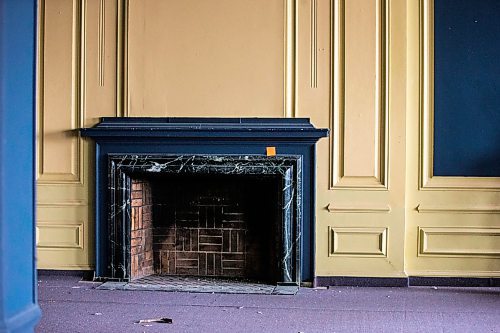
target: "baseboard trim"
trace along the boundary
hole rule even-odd
[[[465,277],[409,277],[409,286],[430,286],[453,287],[500,287],[500,278],[487,278]]]
[[[66,276],[71,277],[69,276],[80,277],[86,281],[92,281],[94,277],[94,271],[92,270],[53,270],[43,269],[39,269],[38,268],[37,273],[39,277],[48,276]]]
[[[413,277],[415,276],[397,278],[385,277],[362,277],[340,276],[318,276],[314,278],[313,287],[345,286],[360,287],[400,287],[423,286],[459,287],[500,287],[500,278],[487,278],[465,277]]]
[[[337,276],[321,277],[319,276],[314,278],[314,287],[344,286],[365,287],[408,287],[408,278],[376,277],[359,277],[341,276]]]

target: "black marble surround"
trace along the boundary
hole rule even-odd
[[[301,184],[302,180],[301,157],[292,155],[268,157],[252,155],[132,155],[109,154],[108,159],[108,193],[110,197],[109,218],[109,261],[111,278],[115,278],[128,280],[130,276],[130,237],[131,215],[130,195],[131,189],[131,179],[135,177],[145,177],[156,174],[252,175],[256,177],[263,175],[273,175],[281,178],[281,224],[278,228],[281,241],[281,252],[275,254],[280,265],[279,269],[281,282],[286,283],[300,282],[300,254],[301,220],[302,216],[301,207]]]

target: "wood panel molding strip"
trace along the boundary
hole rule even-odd
[[[105,75],[104,77],[105,63],[105,6],[105,0],[100,0],[99,5],[98,33],[98,64],[99,82],[99,86],[104,86],[104,81]]]
[[[434,0],[424,0],[420,2],[420,20],[422,23],[420,27],[420,120],[419,129],[420,133],[419,152],[420,164],[419,180],[420,189],[427,190],[482,190],[487,189],[496,191],[500,191],[500,177],[452,177],[434,176],[433,171],[434,123],[434,9]]]
[[[332,71],[330,86],[330,126],[332,133],[329,138],[330,149],[329,150],[329,186],[332,190],[338,182],[341,174],[343,174],[342,163],[339,162],[339,157],[343,155],[343,149],[344,145],[343,138],[343,120],[341,117],[345,108],[345,4],[344,0],[332,0],[332,11],[331,26],[330,30],[331,38],[330,46],[332,54]]]
[[[352,205],[354,204],[347,205],[335,204],[331,203],[325,208],[331,213],[390,213],[391,209],[390,205],[369,204],[359,205]]]
[[[86,206],[89,204],[88,203],[82,200],[72,200],[72,201],[52,202],[37,202],[36,206],[40,208],[62,208],[69,207],[82,206]]]
[[[449,206],[425,205],[419,204],[415,209],[420,213],[444,213],[467,214],[500,214],[500,206],[496,205],[486,206]]]
[[[296,98],[297,84],[296,80],[297,66],[297,59],[298,31],[297,33],[298,28],[297,24],[298,20],[298,0],[285,0],[285,33],[284,40],[285,44],[284,47],[285,51],[284,58],[285,69],[284,78],[284,116],[287,118],[294,118],[296,115]]]
[[[128,0],[119,0],[117,3],[117,39],[116,86],[116,117],[128,117],[129,113],[128,90],[128,36],[128,19],[129,15]]]
[[[380,182],[380,178],[376,177],[366,176],[344,176],[339,179],[335,185],[335,189],[339,189],[340,190],[345,189],[354,190],[352,189],[373,190],[387,190],[387,186],[386,186]]]
[[[318,5],[317,0],[310,0],[311,4],[310,9],[310,25],[311,23],[310,32],[310,57],[311,67],[310,72],[311,70],[310,84],[311,88],[318,88],[318,21]]]
[[[38,181],[42,173],[44,153],[43,144],[44,139],[43,136],[44,131],[43,122],[44,88],[44,61],[45,21],[45,0],[39,0],[38,6],[37,29],[37,50],[36,93],[36,106],[37,110],[36,123],[36,153],[37,155],[35,159],[36,167],[36,181]]]

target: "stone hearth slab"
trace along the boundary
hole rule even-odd
[[[109,281],[104,283],[97,287],[97,289],[104,290],[132,290],[155,291],[180,292],[210,293],[241,294],[294,295],[298,292],[298,286],[279,286],[238,280],[220,279],[197,277],[163,276],[157,275],[152,275],[129,282],[117,282]]]

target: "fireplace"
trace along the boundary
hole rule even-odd
[[[131,202],[128,208],[130,212],[130,280],[152,275],[194,276],[249,279],[271,283],[280,280],[278,256],[272,254],[281,253],[282,189],[281,178],[273,175],[226,175],[186,174],[143,175],[131,180],[130,196]]]
[[[314,143],[328,131],[314,128],[306,119],[103,118],[95,127],[81,130],[82,135],[92,137],[96,143],[96,273],[97,278],[129,281],[153,274],[162,275],[240,278],[276,283],[295,284],[312,279],[313,269],[314,211]]]

